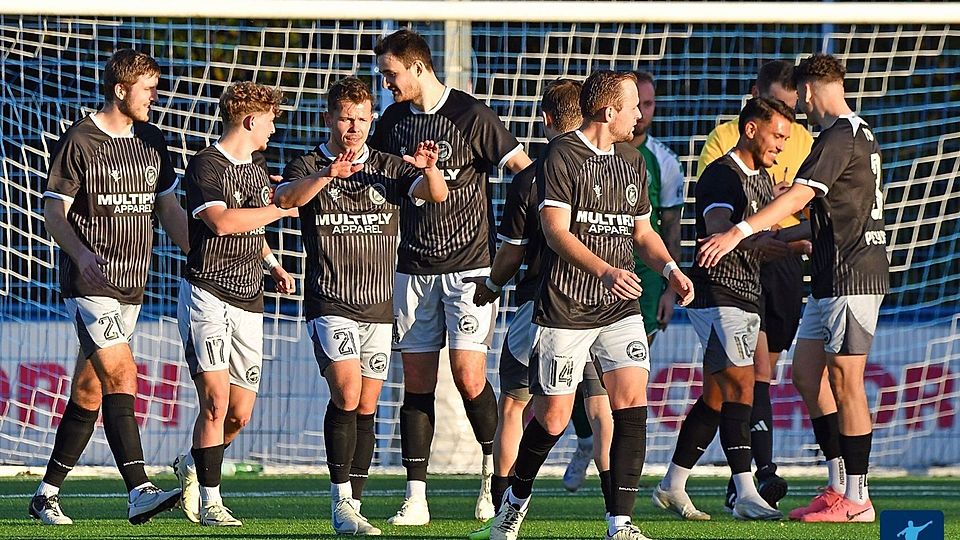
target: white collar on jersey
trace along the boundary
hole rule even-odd
[[[370,152],[368,147],[365,143],[359,155],[351,162],[354,164],[361,164],[366,162],[370,156]],[[331,161],[335,160],[337,156],[331,152],[326,143],[325,143],[318,146],[325,157]]]
[[[867,123],[854,112],[839,116],[838,119],[845,119],[850,122],[855,137],[861,126],[867,126]]]
[[[591,151],[597,155],[614,155],[615,152],[613,144],[608,151],[604,151],[595,146],[578,128],[575,132],[580,139]]]
[[[127,132],[123,133],[115,133],[108,131],[97,117],[96,113],[90,115],[91,120],[97,128],[105,134],[114,139],[125,138],[134,138],[133,124],[131,124],[130,128]]]
[[[451,87],[446,87],[439,101],[433,107],[426,111],[422,111],[416,108],[412,102],[409,103],[410,111],[414,114],[435,114],[445,103],[449,96],[451,92]]]
[[[730,150],[728,153],[741,170],[748,176],[755,176],[759,174],[759,169],[756,170],[748,168],[734,150]]]
[[[233,156],[223,148],[219,141],[217,141],[213,145],[223,156],[227,158],[230,163],[234,165],[241,165],[248,164],[252,163],[252,157],[246,160],[240,160]]]

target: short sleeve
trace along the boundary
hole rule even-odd
[[[537,162],[536,176],[539,180],[537,184],[538,188],[538,207],[541,211],[545,206],[561,208],[572,210],[573,202],[573,179],[567,164],[557,150],[556,145],[550,145],[545,157]]]
[[[530,200],[533,196],[532,191],[536,169],[536,165],[532,164],[515,176],[508,187],[500,223],[498,229],[498,237],[501,241],[516,245],[525,245],[529,243],[531,232],[528,227]]]
[[[47,182],[43,197],[60,199],[72,204],[76,195],[80,190],[86,175],[88,157],[79,141],[68,132],[61,139],[51,159],[47,178]]]
[[[160,162],[160,169],[158,179],[155,190],[158,196],[163,196],[173,192],[178,185],[178,181],[166,142],[162,133],[159,129],[152,125],[147,123],[137,123],[134,128],[134,133],[146,144],[157,152]]]
[[[809,154],[800,166],[794,182],[814,189],[819,197],[826,196],[833,185],[842,174],[849,164],[853,150],[854,137],[848,122],[844,123],[821,133],[814,143]]]
[[[510,159],[524,149],[513,134],[508,130],[494,111],[482,103],[478,102],[475,110],[476,116],[475,130],[471,142],[475,156],[478,155],[497,168],[503,168]]]
[[[282,175],[285,183],[300,179],[313,173],[307,164],[305,156],[299,156],[288,162],[284,169]]]
[[[727,167],[720,165],[709,167],[696,183],[696,206],[699,217],[704,217],[710,211],[718,208],[727,209],[733,214],[733,219],[738,220],[742,215],[744,200],[742,185],[734,171]]]
[[[192,217],[196,218],[198,213],[213,206],[227,206],[223,185],[225,167],[213,159],[207,154],[196,155],[190,162],[185,173],[185,187],[187,203],[187,210]]]

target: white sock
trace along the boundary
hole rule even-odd
[[[201,507],[211,506],[215,504],[222,504],[222,499],[220,491],[220,485],[211,487],[200,486]]]
[[[685,487],[687,480],[692,473],[692,469],[688,469],[671,462],[668,467],[667,473],[660,482],[661,488],[666,491],[685,491]]]
[[[838,457],[827,461],[826,463],[828,470],[828,478],[829,486],[833,488],[835,491],[841,494],[845,492],[845,468],[842,458]]]
[[[346,498],[352,498],[352,485],[349,481],[344,483],[338,484],[331,482],[331,496],[334,501]]]
[[[196,475],[197,473],[196,465],[191,451],[186,452],[186,457],[184,461],[186,467],[190,473]]]
[[[41,482],[36,492],[36,495],[41,495],[45,497],[50,497],[55,496],[59,494],[60,488],[52,485],[45,482]]]
[[[426,481],[413,481],[407,481],[406,486],[406,499],[426,499]]]
[[[589,436],[591,437],[586,437],[578,440],[578,449],[588,453],[591,453],[593,449],[593,436]]]
[[[869,498],[867,476],[865,475],[852,475],[848,474],[846,477],[846,488],[844,493],[844,497],[859,504],[863,504],[870,499]]]
[[[149,486],[154,486],[152,482],[147,482],[133,488],[129,493],[128,497],[131,502],[138,497],[143,489]]]
[[[529,497],[521,499],[516,497],[513,493],[513,489],[509,489],[506,493],[507,497],[507,501],[511,504],[518,507],[522,510],[526,507],[529,501]]]
[[[762,500],[754,483],[752,473],[748,471],[743,473],[734,474],[733,478],[736,488],[738,500]]]
[[[607,517],[608,523],[608,535],[613,536],[617,531],[625,526],[631,521],[630,516],[615,516],[611,515]]]
[[[483,455],[482,465],[482,469],[481,473],[485,476],[492,475],[494,470],[493,455]]]

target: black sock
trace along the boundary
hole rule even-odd
[[[720,434],[721,444],[731,470],[734,475],[745,472],[750,472],[751,453],[749,424],[752,406],[733,402],[724,402],[721,409]]]
[[[535,417],[528,424],[523,433],[520,444],[514,472],[510,484],[515,498],[524,499],[530,496],[533,483],[541,467],[545,461],[550,451],[559,440],[563,434],[552,435],[547,432]]]
[[[852,436],[840,435],[839,440],[846,472],[849,475],[866,475],[868,471],[870,453],[872,442],[872,432],[864,435]]]
[[[374,454],[376,441],[374,432],[375,414],[356,414],[356,445],[349,474],[354,499],[361,500],[364,487],[368,478],[370,465]]]
[[[74,468],[94,431],[99,409],[93,410],[84,409],[71,400],[66,405],[60,424],[57,429],[54,446],[44,475],[43,482],[58,487],[62,485],[69,471]]]
[[[681,426],[672,460],[674,464],[687,469],[692,469],[716,435],[720,421],[720,412],[709,408],[701,397],[697,400],[684,420]]]
[[[612,480],[610,470],[609,470],[599,472],[600,483],[604,501],[605,512],[609,514],[613,506],[611,484]]]
[[[583,382],[581,382],[576,392],[576,396],[572,416],[572,422],[578,439],[586,439],[593,435],[592,429],[587,416],[585,408],[585,399],[582,390]]]
[[[632,516],[645,457],[646,437],[647,406],[640,406],[613,411],[614,429],[610,453],[612,502],[610,514],[616,516]]]
[[[337,407],[331,399],[328,403],[324,419],[324,438],[327,464],[330,475],[330,482],[334,484],[343,484],[350,480],[349,473],[357,441],[357,417],[356,410],[346,411]]]
[[[120,393],[103,395],[102,406],[104,428],[105,434],[119,470],[129,491],[149,481],[144,469],[144,459],[140,435],[134,412],[135,399],[133,395]]]
[[[814,433],[816,441],[820,447],[826,461],[842,456],[841,455],[839,421],[838,413],[832,413],[820,417],[811,419]]]
[[[477,440],[480,444],[484,455],[493,455],[493,446],[498,420],[498,410],[496,397],[491,384],[487,380],[481,393],[472,399],[463,399],[463,403],[466,414]]]
[[[492,500],[495,507],[498,511],[502,503],[503,496],[510,483],[509,476],[503,476],[493,475],[491,488],[492,496]]]
[[[750,437],[753,460],[757,468],[756,476],[761,479],[774,474],[777,468],[773,460],[773,432],[772,409],[769,391],[770,387],[770,382],[756,381],[754,385],[754,396],[750,421]]]
[[[191,451],[197,471],[197,476],[199,484],[204,487],[218,487],[221,483],[221,471],[224,455],[225,446],[221,444],[212,447],[200,448],[192,448]]]
[[[422,394],[405,392],[403,405],[400,410],[401,454],[402,463],[406,469],[408,481],[426,481],[430,450],[434,433],[435,417],[435,396],[434,392]]]

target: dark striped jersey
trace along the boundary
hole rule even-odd
[[[537,179],[540,209],[548,206],[568,209],[570,213],[570,232],[592,252],[612,266],[632,272],[634,268],[633,255],[634,249],[633,234],[636,221],[650,218],[651,207],[648,199],[646,169],[640,153],[628,144],[618,143],[605,153],[595,146],[578,130],[558,136],[550,142],[542,159],[538,160]],[[601,280],[581,270],[558,255],[544,241],[541,284],[535,306],[534,322],[541,326],[576,329],[599,328],[640,313],[638,301],[634,300],[621,300],[604,287]]]
[[[248,232],[217,236],[197,214],[213,205],[232,209],[265,207],[272,203],[271,187],[265,158],[256,152],[250,160],[239,160],[231,156],[217,143],[198,152],[189,162],[184,179],[189,219],[190,250],[185,271],[185,278],[193,284],[213,294],[224,302],[251,312],[263,312],[263,287],[262,250],[265,243],[265,228],[261,227]]]
[[[886,249],[887,238],[884,226],[881,157],[879,146],[867,123],[854,113],[841,117],[830,127],[821,132],[797,173],[796,182],[813,188],[817,194],[811,205],[811,223],[813,239],[812,270],[812,294],[816,299],[849,295],[884,294],[889,291],[889,261]]]
[[[79,270],[65,251],[60,252],[60,277],[61,293],[64,298],[87,296],[107,296],[129,304],[141,304],[152,250],[153,234],[152,214],[157,197],[172,193],[178,184],[161,131],[151,124],[135,122],[129,135],[109,134],[97,124],[94,114],[75,122],[61,138],[51,157],[44,197],[60,199],[70,204],[67,219],[76,235],[87,248],[107,261],[101,268],[110,286],[103,288],[92,287],[79,277]]]
[[[536,175],[536,163],[533,163],[522,171],[516,174],[508,187],[498,231],[498,238],[503,242],[524,247],[523,272],[516,284],[516,306],[535,299],[539,284],[541,249],[544,242],[539,221]]]
[[[470,95],[448,87],[437,105],[428,111],[418,111],[410,102],[394,103],[382,114],[370,143],[374,148],[396,155],[411,154],[423,140],[434,140],[440,149],[438,165],[444,176],[450,192],[444,204],[427,204],[418,207],[408,199],[401,202],[401,234],[397,271],[408,274],[433,275],[490,267],[494,245],[493,216],[488,175],[494,168],[502,166],[523,148],[490,108]]]
[[[392,300],[399,233],[400,201],[410,197],[410,192],[421,177],[421,172],[398,157],[365,147],[354,163],[363,163],[363,169],[347,178],[335,178],[308,203],[300,209],[300,222],[306,257],[306,273],[304,287],[304,311],[307,320],[322,316],[334,315],[369,323],[392,323]],[[295,180],[320,171],[336,158],[324,144],[288,163],[284,173],[285,182]]]
[[[730,219],[734,224],[756,213],[773,200],[773,183],[766,169],[752,170],[735,153],[731,151],[710,164],[697,181],[695,188],[696,230],[697,238],[709,237],[705,222],[705,215],[712,210],[720,208],[732,211]],[[694,285],[695,297],[689,308],[703,308],[724,306],[735,307],[754,313],[759,313],[759,300],[761,292],[760,274],[761,256],[757,250],[747,249],[735,249],[712,268],[702,268],[695,259],[689,276]]]

